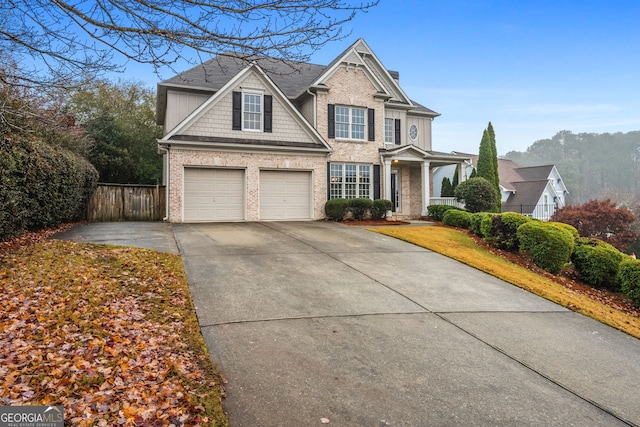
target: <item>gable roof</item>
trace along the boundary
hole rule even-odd
[[[535,180],[548,179],[554,167],[553,165],[542,165],[544,166],[523,167],[519,167],[519,166],[515,168],[516,172],[525,180]]]
[[[172,88],[178,90],[212,94],[218,91],[249,64],[257,64],[290,101],[298,98],[313,86],[323,87],[323,82],[343,62],[360,63],[380,92],[381,96],[388,98],[388,104],[409,109],[412,114],[421,114],[436,118],[440,114],[409,99],[396,81],[397,72],[389,72],[378,59],[363,39],[359,39],[338,56],[328,66],[266,57],[246,56],[230,53],[220,55],[162,82],[157,84],[157,124],[164,125],[168,89]]]
[[[511,183],[516,192],[509,196],[505,204],[510,205],[522,205],[523,208],[530,209],[531,213],[538,202],[548,184],[549,184],[547,180],[537,180],[533,181],[523,181]]]
[[[202,104],[172,129],[160,140],[162,142],[179,141],[203,142],[224,144],[235,143],[283,148],[301,148],[324,152],[334,151],[316,130],[302,115],[298,109],[294,107],[290,101],[285,95],[273,82],[260,66],[254,63],[247,65],[230,79]],[[201,118],[221,99],[231,91],[237,83],[241,81],[250,74],[255,74],[272,94],[283,106],[291,116],[315,143],[267,141],[253,140],[236,140],[230,141],[226,138],[204,137],[181,135],[184,132]]]

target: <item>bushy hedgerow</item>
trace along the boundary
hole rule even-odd
[[[557,222],[548,222],[548,224],[559,228],[569,232],[576,239],[580,237],[578,230],[573,226],[565,223]]]
[[[536,265],[553,274],[558,274],[569,260],[574,248],[574,238],[569,232],[544,222],[538,221],[529,221],[520,225],[516,232],[519,243],[520,251],[529,255]]]
[[[513,212],[506,212],[492,215],[485,220],[483,232],[485,240],[497,248],[513,252],[519,250],[519,241],[517,235],[517,229],[523,224],[533,219],[521,214]]]
[[[98,175],[94,167],[84,158],[67,150],[47,144],[36,139],[17,135],[11,139],[0,136],[0,217],[0,240],[17,235],[26,230],[35,230],[85,218],[87,205],[97,183]]]
[[[325,212],[327,219],[334,221],[341,221],[345,218],[349,204],[349,200],[342,198],[336,198],[328,200],[325,204]]]
[[[435,221],[442,221],[445,213],[449,210],[465,210],[454,206],[438,204],[434,204],[436,205],[431,205],[427,206],[428,216]]]
[[[580,274],[582,281],[596,288],[604,288],[616,291],[620,290],[616,280],[619,266],[625,255],[609,244],[598,239],[592,238],[580,238],[575,240],[575,248],[571,256],[571,260],[575,268]]]
[[[493,185],[487,180],[481,177],[477,177],[475,178],[471,178],[461,183],[455,188],[454,192],[456,199],[460,202],[464,202],[466,210],[473,213],[487,211],[492,211],[496,209],[497,194]]]
[[[446,225],[459,228],[468,229],[470,221],[471,215],[470,213],[465,211],[454,209],[450,209],[445,212],[443,216],[443,223]]]
[[[640,261],[628,257],[620,263],[616,279],[616,282],[620,287],[624,295],[631,299],[636,306],[640,307]]]
[[[373,200],[366,198],[355,198],[353,199],[349,199],[349,204],[348,208],[352,215],[355,220],[363,220],[371,211],[373,207]]]
[[[470,219],[469,230],[474,234],[480,237],[484,237],[482,231],[482,227],[481,227],[483,219],[488,216],[493,215],[493,213],[483,212],[472,213]]]
[[[392,206],[392,202],[385,199],[372,200],[367,198],[354,198],[352,199],[338,198],[328,200],[325,204],[325,212],[327,219],[335,221],[341,221],[345,219],[350,215],[354,220],[363,220],[369,216],[373,219],[384,219],[387,211],[391,210]]]
[[[377,199],[373,201],[373,206],[371,210],[371,215],[372,219],[380,220],[385,218],[387,211],[391,211],[393,206],[392,201],[385,199]]]

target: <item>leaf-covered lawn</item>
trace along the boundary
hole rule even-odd
[[[209,359],[198,325],[180,258],[176,256],[143,249],[114,247],[58,241],[45,241],[34,245],[29,244],[0,258],[0,329],[0,405],[64,405],[66,426],[219,426],[227,423],[221,404],[222,384]]]

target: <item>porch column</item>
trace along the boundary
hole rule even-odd
[[[382,194],[384,198],[388,200],[392,200],[391,189],[391,159],[384,159],[384,170],[383,189]]]
[[[466,174],[466,164],[463,160],[463,162],[460,162],[458,166],[458,183],[460,183],[467,179]]]
[[[427,213],[427,207],[430,203],[430,195],[431,191],[430,186],[430,161],[423,161],[421,166],[422,184],[422,210],[421,215],[426,217]]]

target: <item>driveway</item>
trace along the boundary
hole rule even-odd
[[[232,427],[305,426],[325,425],[342,426],[591,426],[640,425],[638,390],[640,382],[640,341],[431,251],[357,227],[321,222],[181,224],[172,227],[185,267],[204,336],[212,358],[227,381],[225,406]]]

